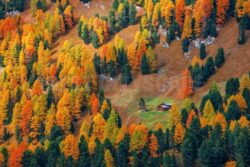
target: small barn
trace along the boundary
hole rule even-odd
[[[167,103],[161,103],[161,104],[157,106],[157,111],[167,111],[171,109],[171,104]]]

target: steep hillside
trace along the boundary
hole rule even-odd
[[[112,80],[104,80],[100,79],[100,85],[104,90],[106,95],[110,98],[113,105],[125,121],[130,123],[142,121],[135,116],[133,117],[134,113],[129,111],[136,111],[138,107],[138,101],[140,97],[156,97],[168,99],[174,99],[178,104],[181,100],[180,96],[181,76],[182,71],[187,68],[190,63],[191,57],[199,55],[199,49],[192,47],[188,60],[183,54],[181,47],[181,40],[175,40],[168,49],[163,47],[165,41],[165,36],[161,33],[160,40],[160,44],[157,44],[154,50],[158,58],[159,70],[157,74],[150,74],[145,76],[137,75],[132,84],[128,86],[123,86],[120,84],[119,77]],[[215,56],[217,49],[223,47],[225,51],[226,58],[226,62],[224,66],[216,71],[216,74],[211,77],[203,87],[196,89],[194,94],[191,98],[194,102],[198,103],[200,99],[210,87],[212,82],[222,83],[231,77],[236,76],[238,77],[245,73],[247,73],[250,69],[246,62],[248,62],[250,58],[249,48],[250,44],[249,40],[245,45],[242,46],[237,44],[238,28],[235,20],[231,19],[220,29],[219,34],[215,41],[212,45],[207,46],[207,53],[211,56]],[[112,5],[112,1],[96,0],[92,1],[89,5],[85,5],[78,0],[72,0],[71,4],[74,8],[74,16],[76,21],[76,25],[80,17],[83,15],[88,18],[93,16],[97,13],[100,15],[107,16]],[[65,35],[56,40],[53,46],[52,53],[53,58],[56,60],[64,43],[67,39],[76,45],[78,44],[85,45],[78,35],[76,26]],[[118,33],[125,41],[127,45],[134,39],[135,34],[139,29],[139,24],[127,27]],[[32,22],[33,18],[30,13],[30,8],[22,14],[27,22]],[[99,53],[99,49],[94,49],[92,44],[86,45],[86,46],[89,51]],[[54,11],[55,5],[51,4],[47,12]],[[143,10],[138,10],[138,16],[145,15]],[[247,35],[249,36],[249,31]]]
[[[181,101],[180,92],[182,71],[189,66],[190,60],[184,57],[181,47],[181,41],[174,41],[169,48],[164,48],[163,44],[165,41],[165,37],[161,34],[161,43],[157,45],[154,49],[158,57],[158,62],[160,66],[159,72],[156,74],[152,74],[145,76],[138,76],[130,86],[121,86],[117,80],[113,81],[108,81],[103,88],[106,90],[107,96],[111,98],[112,103],[120,114],[123,116],[125,121],[129,115],[131,115],[130,111],[136,111],[137,109],[140,97],[162,97],[166,99],[174,99],[176,102]],[[214,43],[206,47],[209,56],[215,56],[218,48],[223,47],[225,51],[226,59],[224,66],[217,70],[215,74],[207,82],[203,87],[195,89],[195,93],[191,98],[194,102],[199,103],[204,94],[207,92],[213,82],[223,83],[232,77],[238,77],[250,71],[250,66],[247,64],[250,60],[250,41],[243,45],[239,45],[237,42],[238,32],[238,25],[233,17],[220,29],[219,34]],[[195,48],[191,50],[190,57],[197,56],[199,55],[199,48]],[[138,122],[143,121],[138,118],[129,119],[131,124],[134,121]],[[248,37],[250,36],[250,32],[247,32]],[[128,30],[132,31],[128,28],[123,31]],[[222,91],[224,93],[224,85]],[[124,99],[127,99],[125,103]]]

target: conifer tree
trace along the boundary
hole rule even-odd
[[[93,30],[92,32],[92,41],[93,47],[97,49],[98,48],[100,47],[99,42],[99,40],[97,35]]]
[[[109,13],[109,23],[111,32],[114,33],[116,32],[116,17],[115,10],[113,9],[111,9]]]
[[[190,50],[188,48],[190,43],[188,39],[186,37],[182,42],[182,49],[184,53],[186,53]]]
[[[89,44],[89,34],[87,25],[83,24],[81,30],[81,37],[83,40],[85,44]]]
[[[130,66],[127,64],[125,64],[122,70],[121,83],[127,85],[129,85],[132,81],[132,76],[130,70]]]
[[[205,66],[204,67],[204,75],[205,79],[207,79],[212,75],[215,73],[215,68],[214,61],[212,57],[209,57],[206,62]]]
[[[131,3],[129,6],[129,24],[131,24],[131,25],[136,23],[136,15],[137,11],[135,6],[134,3]]]
[[[200,47],[200,57],[202,60],[206,58],[206,47],[204,43],[202,43]]]
[[[182,97],[185,98],[191,96],[193,92],[193,88],[192,79],[190,73],[188,69],[186,69],[185,71],[184,69],[182,80],[182,91],[181,89]]]
[[[224,53],[224,49],[223,48],[219,48],[216,55],[215,60],[215,64],[217,68],[219,68],[224,64],[225,60]]]
[[[241,21],[239,25],[239,28],[237,29],[239,29],[238,42],[240,45],[243,45],[246,41],[245,28],[242,21]]]
[[[141,65],[141,72],[144,76],[145,75],[150,73],[148,62],[146,55],[144,55],[142,56]]]
[[[240,110],[238,104],[237,105],[236,101],[232,100],[229,105],[226,113],[226,117],[227,121],[236,120],[238,120],[240,117]]]

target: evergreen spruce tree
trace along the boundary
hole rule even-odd
[[[229,121],[233,120],[237,120],[239,119],[241,114],[240,115],[240,110],[238,104],[233,100],[232,100],[229,105],[226,113],[226,119]]]
[[[137,11],[135,6],[134,3],[131,3],[129,6],[129,24],[131,24],[131,25],[136,23],[136,17]]]
[[[3,65],[4,57],[0,55],[0,67],[3,67],[4,63]]]
[[[116,158],[116,163],[118,167],[127,167],[128,165],[128,155],[130,139],[128,133],[127,135],[126,133],[124,138],[120,143],[119,141],[118,147],[116,153],[115,160]]]
[[[141,65],[141,73],[144,75],[151,73],[150,72],[148,61],[146,55],[144,55],[142,56]]]
[[[250,18],[248,14],[246,12],[241,19],[240,21],[240,25],[241,23],[244,28],[249,30],[250,28]]]
[[[247,88],[245,88],[242,93],[242,95],[244,98],[247,104],[248,112],[249,114],[250,112],[249,113],[250,110],[250,90]]]
[[[165,148],[166,150],[170,149],[171,144],[170,141],[170,130],[167,128],[165,132]]]
[[[174,39],[175,41],[175,36],[174,27],[172,26],[170,26],[169,30],[167,32],[166,36],[166,40],[169,45],[171,44]]]
[[[4,5],[2,1],[0,1],[0,19],[3,19],[5,14],[4,9]]]
[[[129,24],[130,19],[129,18],[129,5],[127,0],[124,0],[124,4],[123,2],[124,6],[124,10],[122,12],[122,26],[123,24],[122,28],[127,27]]]
[[[108,64],[108,71],[111,78],[115,78],[117,73],[117,71],[116,66],[114,61],[110,61]]]
[[[237,94],[239,92],[240,82],[239,84],[239,79],[237,78],[231,78],[227,81],[225,91],[226,95],[230,96],[233,95]]]
[[[156,28],[153,28],[151,34],[152,34],[151,39],[152,37],[152,43],[153,45],[158,44],[159,44],[160,40],[160,35],[159,37],[158,32]]]
[[[202,43],[200,47],[200,57],[202,60],[206,58],[207,54],[206,53],[206,47],[204,43]]]
[[[52,88],[49,84],[48,88],[47,93],[46,99],[47,97],[47,106],[49,109],[54,100],[54,96],[53,93]]]
[[[123,66],[128,63],[127,54],[124,50],[123,48],[118,50],[117,61],[117,65],[119,70],[121,71]]]
[[[163,166],[166,167],[177,167],[177,165],[174,155],[169,155],[169,153],[166,153],[164,157],[164,159]]]
[[[242,20],[239,24],[239,28],[237,29],[239,29],[238,42],[240,45],[243,45],[246,41],[245,29],[245,25],[243,21]]]
[[[97,35],[93,30],[92,33],[92,44],[95,49],[96,49],[100,47],[99,44],[99,40]]]
[[[213,105],[214,109],[217,110],[221,107],[222,107],[223,101],[223,99],[217,86],[215,87],[217,88],[211,88],[209,92],[208,96]]]
[[[47,161],[46,153],[44,149],[39,147],[37,148],[36,149],[34,153],[35,157],[36,157],[37,165],[40,167],[45,166],[45,165]]]
[[[22,166],[28,167],[32,167],[37,166],[37,162],[35,157],[31,151],[28,150],[23,153],[22,162]]]
[[[226,158],[225,157],[225,151],[221,144],[223,144],[220,138],[215,140],[211,139],[206,139],[203,141],[199,150],[199,162],[200,162],[202,166],[212,167],[213,166],[223,166],[225,162]],[[214,158],[215,157],[217,158]]]
[[[179,25],[175,20],[174,18],[173,27],[174,31],[176,35],[176,36],[180,38],[181,36],[181,27],[180,29]]]
[[[230,14],[231,17],[234,17],[235,15],[235,8],[236,0],[230,0],[229,3],[230,1],[229,6],[229,11],[226,13]]]
[[[201,87],[204,83],[204,76],[203,71],[199,65],[197,64],[196,64],[193,70],[193,79],[194,83],[193,83],[195,87]]]
[[[208,35],[210,35],[211,27],[212,23],[211,19],[207,19],[206,22],[206,24],[202,32],[203,37],[206,38],[207,38]]]
[[[205,79],[207,79],[212,75],[215,73],[215,68],[214,61],[212,57],[209,57],[206,62],[205,66],[204,67],[204,75]]]
[[[102,143],[100,143],[100,142],[97,138],[96,140],[96,147],[94,152],[94,156],[92,160],[92,165],[90,165],[90,166],[94,165],[92,166],[105,167],[104,152],[104,147]]]
[[[195,146],[194,141],[190,140],[192,139],[186,138],[181,145],[181,151],[183,159],[183,165],[186,167],[192,167],[194,163],[194,161],[196,157]]]
[[[158,152],[160,156],[161,158],[161,156],[164,152],[166,150],[165,139],[165,135],[162,129],[161,128],[157,130],[154,132],[154,133],[156,137],[158,142],[158,147],[159,145],[158,150]]]
[[[117,32],[116,31],[116,17],[115,10],[113,9],[111,9],[109,13],[109,19],[110,31],[113,33]]]
[[[210,36],[215,37],[217,37],[217,33],[216,26],[214,23],[211,25],[210,34]]]
[[[139,101],[139,108],[142,110],[144,110],[146,106],[145,103],[144,99],[141,97]]]
[[[188,7],[191,3],[191,0],[185,0],[186,7],[187,5]]]
[[[95,53],[93,60],[93,65],[94,63],[95,70],[97,74],[101,74],[101,60],[100,56],[99,56]]]
[[[224,49],[223,48],[219,48],[216,55],[215,60],[215,64],[217,68],[219,68],[224,64],[225,60],[224,53]]]
[[[190,44],[188,39],[186,37],[182,42],[182,49],[184,53],[187,53],[189,50],[189,44]]]
[[[127,85],[129,85],[132,81],[132,76],[130,71],[130,67],[127,63],[126,66],[125,64],[122,70],[121,83]]]
[[[78,166],[81,167],[89,167],[90,165],[90,155],[88,153],[88,144],[84,138],[85,137],[81,136],[80,139],[79,145],[78,146],[80,154],[78,162]]]
[[[82,28],[83,22],[80,20],[77,26],[78,37],[79,35],[81,37],[82,32]]]
[[[118,9],[119,4],[119,0],[114,0],[113,5],[112,3],[112,8],[116,10]]]
[[[83,24],[85,25],[82,25],[81,33],[81,37],[83,40],[85,44],[89,44],[89,33],[87,25]],[[93,30],[92,38],[92,42],[96,41],[96,39],[93,38],[97,38],[97,43],[98,42],[98,38],[96,34],[95,34]]]

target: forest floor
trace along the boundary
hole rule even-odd
[[[199,56],[199,49],[196,48],[192,49],[188,60],[183,54],[181,46],[181,40],[175,40],[169,48],[164,48],[165,36],[161,35],[159,44],[155,46],[154,50],[158,57],[159,71],[158,73],[144,76],[140,75],[137,75],[131,85],[127,86],[120,85],[119,77],[113,80],[100,80],[100,87],[104,89],[106,96],[111,99],[112,105],[120,115],[125,124],[138,123],[140,122],[145,124],[150,128],[154,127],[158,121],[167,126],[168,124],[168,112],[158,113],[160,112],[155,111],[156,106],[163,102],[171,102],[174,100],[177,104],[181,104],[180,92],[182,71],[188,67],[193,56]],[[237,44],[238,28],[235,19],[230,19],[219,32],[219,34],[215,41],[212,45],[207,46],[207,52],[209,56],[215,56],[218,48],[223,47],[225,51],[226,59],[224,66],[219,69],[215,73],[202,88],[196,89],[194,95],[190,98],[198,105],[202,97],[209,89],[212,83],[216,81],[221,89],[227,80],[231,77],[238,77],[250,71],[250,67],[248,63],[250,60],[250,40],[243,46]],[[112,0],[93,0],[90,4],[90,9],[78,0],[71,0],[71,3],[74,8],[74,16],[78,22],[81,15],[88,17],[94,16],[96,13],[107,16],[112,4]],[[76,21],[76,26],[64,36],[58,38],[53,47],[52,52],[54,58],[56,59],[59,55],[61,49],[65,40],[69,40],[75,45],[85,45],[82,40],[78,37],[77,30],[77,23]],[[139,24],[130,26],[122,30],[118,33],[125,41],[128,44],[133,41],[135,34],[139,29]],[[138,105],[140,97],[144,97],[148,108],[152,112],[143,113],[139,112]],[[32,21],[33,19],[30,13],[30,9],[27,9],[23,14],[25,21]],[[98,53],[99,49],[94,49],[91,44],[86,46],[90,53]],[[52,12],[55,5],[51,4],[47,12]],[[143,15],[143,11],[139,11],[139,16]],[[250,32],[247,32],[247,36],[250,37]]]

